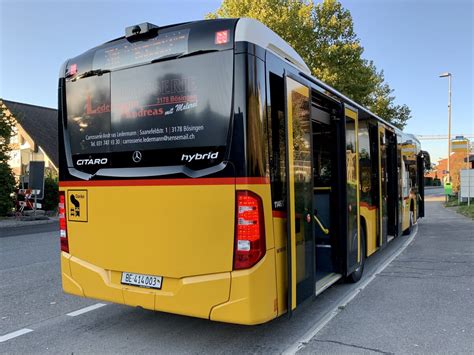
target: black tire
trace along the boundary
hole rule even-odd
[[[361,260],[360,264],[351,274],[347,276],[346,280],[350,283],[354,283],[358,282],[361,278],[363,274],[366,256],[366,235],[364,227],[361,226],[361,230],[360,228],[361,234],[360,238],[361,252]]]
[[[409,226],[403,233],[403,235],[409,235],[411,232],[413,225],[414,215],[414,211],[412,210],[410,210],[409,217]]]

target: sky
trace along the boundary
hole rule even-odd
[[[372,60],[379,70],[383,70],[386,80],[394,91],[397,104],[406,104],[411,108],[412,116],[404,131],[421,135],[447,135],[447,124],[448,82],[446,78],[439,78],[439,73],[452,72],[452,134],[474,134],[473,78],[474,40],[473,20],[474,16],[473,0],[341,0],[342,5],[352,13],[355,30],[364,48],[364,58]],[[31,0],[0,0],[0,98],[50,107],[57,107],[57,84],[59,68],[64,61],[102,43],[123,35],[125,27],[144,22],[162,25],[201,19],[208,13],[218,8],[221,1],[162,0],[158,1],[68,0],[45,1]],[[447,141],[422,141],[423,149],[429,150],[433,162],[447,155]]]

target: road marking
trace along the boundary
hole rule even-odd
[[[415,230],[399,249],[382,264],[378,267],[372,275],[365,280],[355,289],[348,294],[320,320],[315,324],[300,338],[292,345],[281,354],[287,355],[294,354],[306,346],[312,338],[316,336],[319,332],[322,329],[363,290],[371,282],[375,279],[377,275],[384,271],[387,266],[405,250],[415,237],[418,231],[418,225],[415,225]]]
[[[25,328],[6,334],[2,336],[0,336],[0,343],[4,342],[6,341],[17,337],[31,332],[33,331],[32,329]]]
[[[68,316],[74,317],[94,310],[100,308],[104,306],[106,306],[106,304],[102,303],[98,303],[93,305],[92,305],[66,314]]]

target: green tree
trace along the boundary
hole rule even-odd
[[[14,124],[12,116],[7,116],[6,110],[4,108],[0,108],[0,180],[0,216],[4,216],[11,211],[14,205],[12,197],[15,187],[15,179],[9,164],[10,155],[9,154],[11,150],[10,145],[10,141],[13,134],[13,130]]]
[[[378,72],[373,62],[362,57],[364,50],[353,28],[353,22],[350,12],[346,9],[336,0],[325,0],[316,4],[311,0],[223,0],[220,7],[216,12],[208,14],[206,18],[246,17],[253,18],[265,24],[279,35],[293,47],[302,57],[314,75],[320,79],[357,102],[368,107],[371,111],[402,129],[410,117],[410,109],[405,105],[395,105],[393,91],[384,80],[383,72]]]
[[[370,94],[366,104],[369,109],[380,117],[385,119],[401,129],[403,129],[407,122],[411,117],[411,109],[405,104],[401,105],[397,105],[394,103],[395,99],[393,91],[384,80],[383,71],[378,74],[377,84],[374,91]]]
[[[57,209],[59,201],[58,179],[56,175],[50,174],[46,175],[44,184],[45,192],[44,190],[43,209],[46,211],[54,211]]]
[[[314,75],[360,104],[367,106],[370,95],[374,92],[379,79],[374,65],[361,57],[364,50],[354,31],[352,18],[349,11],[343,8],[340,3],[334,0],[327,0],[316,5],[314,9],[314,52],[311,56],[310,67]]]

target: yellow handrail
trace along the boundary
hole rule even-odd
[[[331,187],[314,187],[313,189],[314,191],[318,191],[322,190],[320,191],[326,190],[331,191]]]
[[[329,229],[325,228],[321,222],[316,216],[317,215],[313,215],[314,218],[317,223],[324,234],[327,235],[329,234]]]

